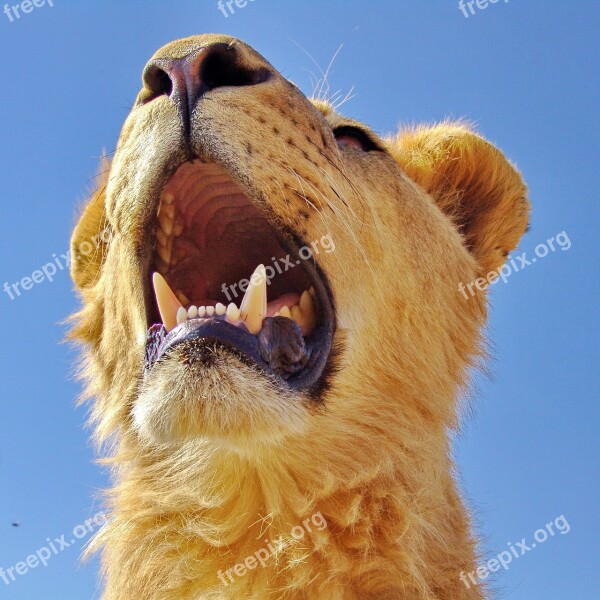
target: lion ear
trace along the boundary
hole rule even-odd
[[[106,218],[105,201],[106,186],[110,167],[109,161],[103,157],[97,183],[97,187],[86,204],[71,237],[71,276],[77,288],[82,290],[95,284],[100,274],[100,269],[106,255],[112,235],[112,231]]]
[[[527,229],[530,209],[526,187],[519,173],[498,149],[462,124],[443,123],[432,127],[420,127],[402,132],[392,141],[391,150],[406,174],[430,194],[441,209],[455,224],[463,236],[466,245],[478,261],[483,275],[499,269]]]

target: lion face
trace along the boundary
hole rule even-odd
[[[90,201],[73,236],[73,277],[85,300],[74,335],[89,345],[88,375],[101,437],[117,430],[145,446],[179,445],[204,438],[243,450],[276,443],[311,443],[315,452],[332,453],[332,440],[352,439],[358,448],[395,442],[400,429],[409,422],[441,426],[453,423],[455,389],[465,383],[466,369],[479,351],[479,332],[485,317],[484,291],[467,300],[458,287],[498,269],[527,226],[528,206],[521,178],[499,151],[461,125],[446,124],[407,131],[393,138],[382,139],[362,124],[340,116],[327,103],[309,100],[248,45],[226,36],[206,35],[179,40],[160,49],[144,69],[143,87],[125,123],[106,183]],[[97,256],[85,257],[78,250],[83,240],[108,227],[113,235]]]

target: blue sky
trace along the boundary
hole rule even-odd
[[[20,280],[66,252],[78,202],[83,198],[102,149],[113,151],[120,127],[137,92],[144,63],[158,47],[175,38],[203,32],[224,32],[243,38],[307,93],[312,91],[310,72],[318,71],[308,54],[324,68],[342,43],[330,80],[332,91],[354,89],[354,96],[342,110],[384,134],[401,124],[466,116],[516,163],[528,182],[533,206],[532,228],[518,251],[533,257],[536,246],[564,231],[571,242],[568,251],[560,248],[492,288],[489,332],[493,349],[490,377],[476,376],[472,415],[466,418],[455,446],[464,492],[476,515],[486,557],[491,558],[562,515],[571,526],[568,535],[556,534],[497,573],[494,585],[502,599],[531,600],[598,598],[596,576],[600,566],[599,487],[598,248],[599,53],[600,6],[595,2],[502,0],[465,19],[456,1],[295,1],[255,0],[225,19],[213,0],[111,1],[56,0],[12,22],[0,12],[1,139],[0,285]],[[85,410],[74,406],[79,387],[72,379],[73,351],[60,342],[66,330],[59,323],[77,306],[68,275],[58,268],[53,282],[40,281],[14,299],[0,291],[4,343],[0,347],[2,374],[0,434],[0,568],[13,566],[56,538],[71,531],[100,509],[98,494],[108,481],[93,461]],[[98,598],[96,564],[78,565],[83,539],[9,584],[0,583],[0,598],[23,600]]]

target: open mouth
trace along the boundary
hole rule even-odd
[[[220,165],[199,160],[183,163],[167,182],[161,194],[153,230],[155,249],[152,279],[155,301],[149,312],[150,327],[147,338],[145,368],[147,372],[177,346],[204,344],[225,347],[245,362],[256,366],[294,389],[309,388],[318,384],[325,368],[331,347],[335,320],[330,292],[314,258],[315,245],[305,245],[292,234],[272,224]]]

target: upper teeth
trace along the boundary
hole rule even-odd
[[[158,226],[156,231],[157,249],[157,255],[156,265],[159,273],[166,274],[172,262],[172,257],[174,238],[180,236],[183,230],[183,219],[182,215],[176,212],[176,207],[174,204],[174,196],[172,193],[164,192],[161,197],[160,204],[158,211]]]

